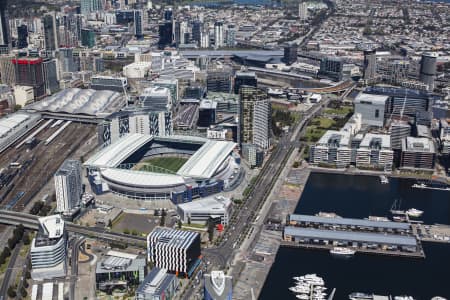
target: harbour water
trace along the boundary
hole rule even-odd
[[[326,251],[284,248],[280,248],[259,299],[296,299],[293,293],[287,289],[295,284],[292,277],[311,273],[315,273],[324,278],[327,288],[337,288],[335,299],[348,299],[349,294],[355,291],[385,295],[410,295],[418,299],[428,299],[437,295],[450,298],[450,289],[447,282],[450,277],[450,244],[423,243],[426,259],[417,259],[358,254],[349,259],[340,259],[332,256]],[[370,215],[390,217],[390,209],[396,198],[401,205],[400,209],[417,208],[425,212],[421,218],[426,224],[450,224],[450,193],[443,191],[414,189],[410,186],[416,181],[408,179],[390,178],[390,183],[382,185],[378,176],[360,176],[312,173],[296,209],[296,213],[307,214],[315,214],[321,211],[334,212],[343,217],[365,218]]]

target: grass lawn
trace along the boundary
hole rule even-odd
[[[177,172],[186,162],[188,160],[187,158],[177,157],[159,157],[157,158],[153,158],[146,160],[141,163],[144,164],[139,166],[139,170],[145,171],[150,169],[145,166],[152,166],[157,167],[157,168],[150,171],[157,172],[159,167],[173,172]]]
[[[333,108],[329,108],[325,109],[324,113],[327,114],[331,114],[340,115],[344,116],[351,112],[353,112],[353,108],[350,106],[343,106],[343,107],[335,109]]]

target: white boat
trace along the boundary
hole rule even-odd
[[[407,209],[406,213],[408,216],[413,217],[420,217],[424,212],[420,210],[413,208],[412,208],[408,210]]]
[[[345,256],[351,256],[355,254],[356,252],[355,250],[343,247],[334,247],[334,248],[330,250],[330,252],[332,255]]]
[[[380,177],[381,184],[388,184],[389,182],[388,178],[384,175],[380,175],[379,177]]]
[[[415,299],[411,296],[396,296],[395,295],[394,300],[413,300]]]
[[[334,218],[340,218],[342,217],[333,212],[320,212],[315,215],[319,217]]]
[[[303,300],[308,300],[309,298],[309,296],[304,294],[299,294],[301,295],[296,295],[297,298]]]

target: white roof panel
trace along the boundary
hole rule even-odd
[[[150,135],[138,134],[129,134],[99,151],[86,162],[83,164],[86,166],[101,168],[108,168],[115,167],[118,165],[138,149],[154,138]]]
[[[109,168],[107,169],[101,170],[102,177],[115,182],[132,186],[136,187],[147,188],[174,186],[181,185],[185,184],[183,177],[177,175],[139,171],[124,169]]]
[[[212,177],[219,167],[228,156],[232,152],[236,145],[234,142],[224,141],[218,141],[208,140],[181,168],[177,173],[178,174],[187,177],[199,178],[208,179]]]

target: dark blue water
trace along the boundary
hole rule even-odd
[[[356,291],[386,295],[411,295],[418,299],[429,299],[434,296],[450,297],[450,244],[424,243],[425,259],[418,259],[368,255],[357,253],[353,258],[345,260],[333,257],[326,251],[280,248],[259,299],[297,299],[287,288],[294,285],[292,277],[311,273],[315,273],[324,278],[327,288],[337,288],[335,299],[348,299],[349,294]],[[314,214],[320,211],[335,212],[341,216],[363,218],[370,215],[383,216],[390,216],[389,211],[394,200],[402,198],[402,209],[415,208],[425,211],[422,220],[426,223],[450,223],[450,192],[412,189],[413,180],[391,178],[389,185],[381,185],[378,177],[341,175],[312,173],[297,208],[295,213]]]

